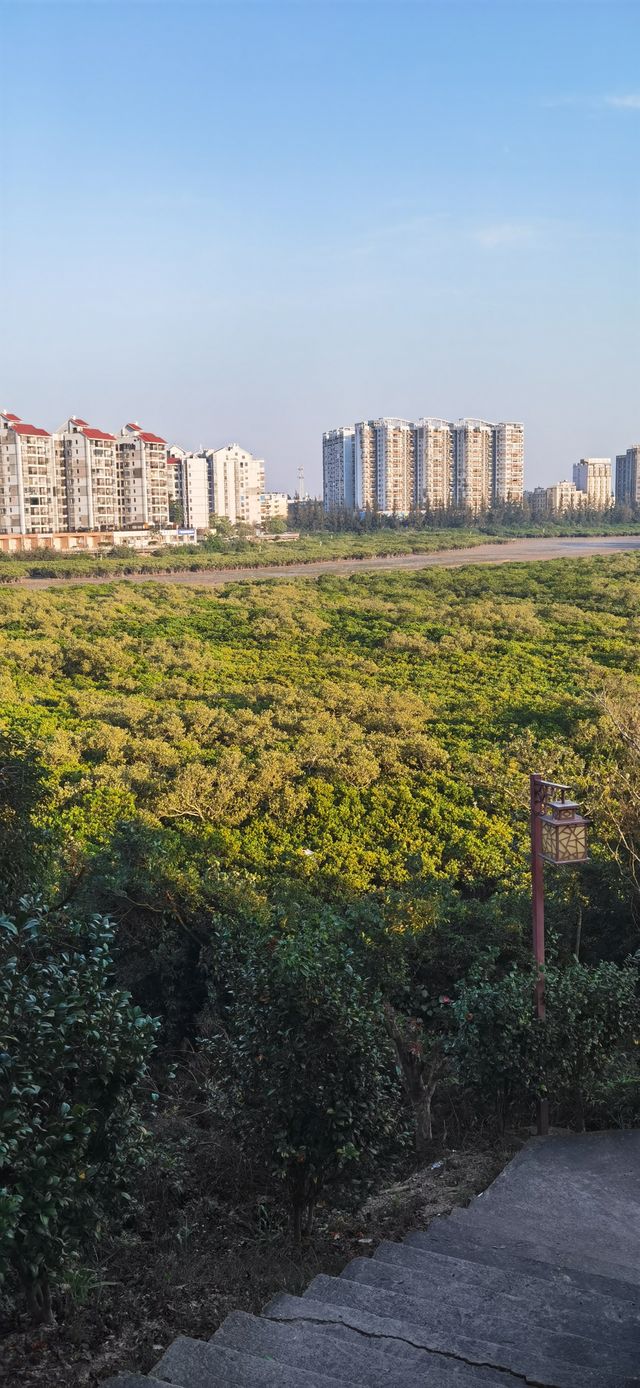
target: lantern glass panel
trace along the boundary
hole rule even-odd
[[[551,823],[543,821],[542,826],[542,853],[544,857],[554,862],[558,861],[557,843],[556,834],[556,826]]]
[[[585,822],[576,822],[559,824],[557,831],[558,862],[586,860],[587,856],[587,826]]]

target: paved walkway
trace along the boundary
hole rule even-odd
[[[433,1221],[426,1231],[409,1235],[401,1244],[383,1243],[372,1258],[351,1261],[340,1277],[317,1276],[302,1297],[280,1295],[258,1316],[232,1313],[209,1342],[180,1338],[171,1345],[150,1377],[126,1373],[108,1381],[111,1388],[150,1388],[169,1383],[186,1388],[463,1388],[620,1388],[640,1382],[640,1131],[534,1139],[491,1186],[466,1209]]]
[[[335,559],[268,567],[262,566],[200,571],[183,571],[164,574],[135,574],[110,577],[19,579],[14,586],[32,588],[46,588],[79,584],[123,581],[137,583],[153,581],[163,583],[216,586],[232,582],[265,580],[276,578],[314,578],[324,574],[348,575],[367,571],[416,570],[432,567],[456,567],[468,564],[488,564],[582,557],[640,550],[640,535],[624,536],[520,539],[436,552],[355,559]]]

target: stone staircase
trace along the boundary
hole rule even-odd
[[[433,1221],[426,1231],[411,1234],[401,1243],[383,1243],[372,1258],[355,1258],[339,1277],[316,1276],[303,1296],[278,1295],[259,1317],[241,1312],[231,1314],[209,1342],[180,1337],[171,1345],[150,1376],[125,1373],[109,1380],[105,1388],[152,1388],[169,1383],[186,1388],[337,1388],[349,1385],[378,1388],[610,1388],[640,1383],[640,1131],[534,1139],[470,1207]]]

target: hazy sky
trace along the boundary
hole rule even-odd
[[[312,491],[319,486],[322,429],[380,414],[478,415],[526,421],[528,485],[566,475],[580,454],[608,456],[640,439],[640,3],[611,0],[483,0],[378,4],[370,0],[202,1],[0,0],[1,307],[0,312],[0,405],[49,428],[76,412],[101,427],[118,428],[131,416],[186,447],[237,441],[266,457],[268,485],[292,488],[300,462]]]

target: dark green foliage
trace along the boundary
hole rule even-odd
[[[105,1216],[127,1200],[127,1179],[143,1156],[144,1136],[136,1096],[153,1045],[154,1023],[133,1006],[128,995],[114,985],[111,952],[113,931],[108,921],[98,916],[82,925],[62,913],[52,914],[37,908],[0,918],[0,1279],[12,1275],[25,1290],[34,1310],[46,1316],[49,1281],[59,1278],[96,1235]]]
[[[452,1008],[457,1028],[449,1044],[461,1086],[472,1088],[475,1105],[481,1110],[495,1106],[503,1124],[514,1108],[521,1112],[527,1097],[550,1096],[556,1112],[583,1126],[586,1111],[597,1096],[603,1075],[633,1047],[638,1025],[638,973],[636,965],[619,966],[607,961],[590,968],[575,961],[563,967],[551,966],[545,970],[546,1018],[543,1024],[536,1019],[532,1003],[535,974],[532,969],[513,969],[503,977],[465,984]]]
[[[381,997],[366,984],[339,916],[326,907],[301,915],[293,902],[286,913],[278,912],[268,921],[237,918],[216,924],[206,958],[210,980],[212,1037],[205,1044],[211,1054],[219,1081],[237,1112],[237,1123],[250,1147],[263,1152],[275,1175],[285,1180],[292,1207],[295,1236],[309,1230],[316,1201],[328,1183],[348,1177],[362,1181],[393,1143],[398,1148],[401,1130],[397,1088],[391,1049],[385,1032]]]

